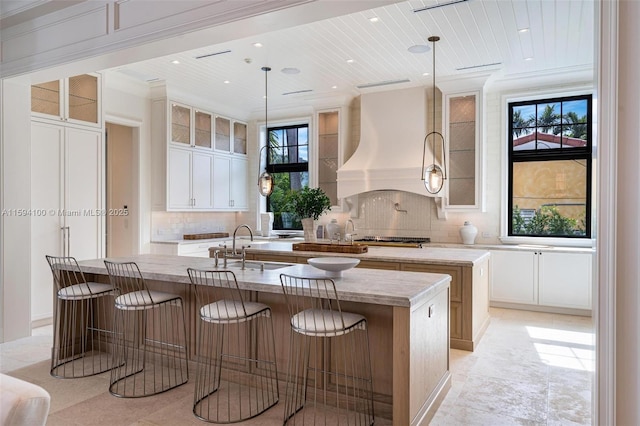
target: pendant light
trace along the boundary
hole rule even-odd
[[[258,159],[259,174],[258,183],[258,187],[260,195],[265,196],[269,196],[273,192],[274,186],[274,178],[266,171],[266,162],[264,172],[260,173],[261,167],[262,151],[267,148],[267,156],[269,152],[269,142],[268,113],[267,109],[268,105],[267,74],[271,69],[270,67],[262,67],[261,70],[265,72],[265,132],[266,138],[265,145],[260,149]]]
[[[437,194],[442,190],[446,176],[444,169],[443,171],[445,161],[443,161],[443,169],[436,162],[436,138],[441,145],[444,160],[446,155],[444,138],[441,133],[436,131],[436,96],[435,73],[436,66],[435,57],[435,43],[441,39],[437,36],[430,36],[427,41],[432,42],[433,58],[433,94],[432,98],[433,102],[433,122],[432,120],[433,131],[427,134],[424,139],[423,146],[423,150],[422,173],[421,177],[428,192],[432,194]],[[427,144],[430,139],[433,156],[433,163],[425,168],[425,160]]]

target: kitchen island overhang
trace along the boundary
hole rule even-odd
[[[346,272],[342,278],[334,279],[343,310],[362,314],[367,318],[370,337],[376,416],[391,419],[394,425],[416,425],[428,422],[451,386],[451,377],[449,361],[449,318],[450,276],[445,274],[364,269],[355,269]],[[286,371],[289,340],[289,316],[279,278],[281,273],[302,276],[318,275],[319,271],[307,265],[295,265],[261,271],[256,268],[241,269],[236,266],[227,268],[236,274],[239,287],[245,292],[247,299],[268,304],[272,308],[277,346],[277,362],[282,381]],[[198,311],[189,283],[187,268],[215,269],[213,259],[157,255],[141,255],[122,258],[109,258],[113,261],[135,261],[139,266],[142,274],[150,288],[178,293],[184,298],[188,345],[193,356]],[[108,276],[102,259],[80,261],[81,268],[95,281],[108,282]]]

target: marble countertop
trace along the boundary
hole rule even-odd
[[[390,271],[360,268],[355,268],[344,272],[342,277],[334,279],[340,300],[394,306],[413,307],[428,299],[448,285],[451,279],[450,275],[416,272]],[[121,258],[108,258],[113,261],[135,261],[145,279],[186,284],[190,283],[186,268],[215,269],[213,259],[179,256],[146,254]],[[288,265],[278,269],[260,271],[259,266],[262,262],[247,261],[245,271],[240,268],[240,262],[230,262],[228,269],[234,271],[240,288],[244,290],[274,293],[282,293],[279,276],[283,273],[307,277],[325,277],[324,272],[309,265],[302,264]],[[107,275],[104,259],[93,259],[78,262],[84,273]],[[263,262],[269,266],[279,266],[274,262]]]
[[[278,242],[271,242],[247,248],[247,253],[272,253],[276,252],[280,254],[320,257],[334,256],[349,257],[371,260],[396,261],[406,263],[424,263],[461,266],[472,266],[486,259],[490,254],[487,250],[424,246],[424,248],[369,246],[367,253],[360,254],[306,251],[292,251],[292,243]]]

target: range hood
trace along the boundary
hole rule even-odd
[[[361,137],[355,152],[337,171],[337,194],[339,199],[374,190],[394,190],[405,191],[427,196],[443,196],[444,190],[435,195],[427,192],[421,179],[424,137],[427,133],[427,99],[425,86],[405,89],[361,94]],[[426,162],[431,165],[433,159],[430,146],[427,146]]]

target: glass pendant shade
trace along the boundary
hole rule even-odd
[[[259,193],[263,196],[269,196],[273,192],[274,186],[274,180],[272,176],[266,171],[265,171],[259,176],[258,181]]]
[[[442,189],[444,182],[444,174],[441,168],[437,164],[432,164],[425,169],[425,174],[423,178],[425,187],[428,192],[434,194],[438,193]]]

